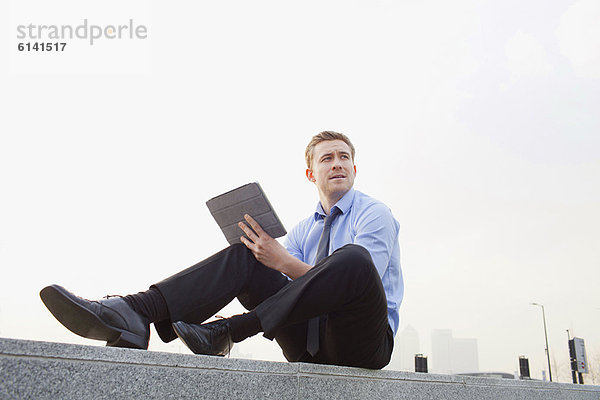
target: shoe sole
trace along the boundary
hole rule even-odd
[[[108,346],[147,349],[147,342],[143,337],[106,324],[94,313],[83,307],[71,299],[72,295],[63,288],[57,285],[51,285],[41,290],[40,295],[43,302],[56,319],[70,331],[80,336],[91,339],[106,341]]]

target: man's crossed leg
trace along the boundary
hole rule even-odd
[[[305,274],[292,281],[280,273],[261,264],[243,244],[231,246],[199,263],[152,286],[148,291],[124,297],[112,297],[98,301],[83,300],[55,284],[43,289],[40,294],[47,307],[62,324],[75,333],[88,338],[107,341],[108,346],[148,348],[149,324],[153,322],[162,341],[169,342],[178,336],[197,354],[226,355],[233,344],[262,331],[267,338],[277,340],[287,360],[375,368],[381,368],[389,362],[393,344],[393,336],[387,320],[387,303],[381,280],[367,250],[358,245],[346,245],[319,262]],[[307,321],[314,317],[320,317],[319,351],[312,357],[306,349],[307,333]],[[243,314],[205,324],[203,323],[235,298],[249,311]]]

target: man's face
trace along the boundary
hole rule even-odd
[[[311,168],[306,170],[306,175],[308,179],[316,184],[321,198],[330,201],[336,201],[352,188],[356,172],[356,168],[353,162],[350,148],[344,141],[340,140],[321,141],[314,147]]]

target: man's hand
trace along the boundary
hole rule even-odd
[[[240,239],[253,254],[259,262],[268,267],[283,273],[294,279],[306,273],[311,267],[292,256],[280,243],[268,235],[256,221],[250,216],[247,213],[244,217],[250,227],[243,222],[239,222],[238,226],[243,230],[247,237],[242,236]]]
[[[267,234],[257,222],[250,216],[247,213],[244,217],[250,227],[243,222],[239,222],[238,225],[244,232],[247,236],[247,238],[243,236],[240,239],[251,251],[259,262],[266,266],[276,270],[281,271],[280,267],[290,255],[284,247],[278,242]]]

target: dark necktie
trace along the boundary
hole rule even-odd
[[[318,244],[317,253],[315,261],[315,265],[324,258],[328,256],[330,239],[330,231],[332,222],[341,211],[336,207],[331,210],[330,215],[325,217],[324,222],[323,230]],[[312,357],[319,351],[319,317],[315,317],[308,320],[307,341],[307,350]]]

